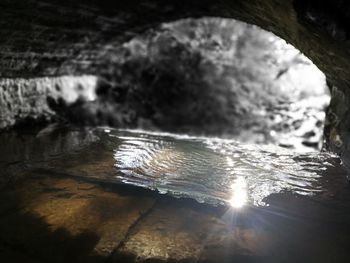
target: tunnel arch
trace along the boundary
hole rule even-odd
[[[336,41],[321,29],[306,24],[299,18],[305,15],[303,10],[299,8],[295,9],[295,0],[280,1],[276,0],[261,1],[255,0],[216,1],[210,0],[181,1],[169,0],[165,1],[155,0],[132,0],[127,3],[109,0],[98,1],[82,0],[75,1],[74,4],[69,1],[41,0],[31,0],[21,1],[14,1],[6,1],[2,5],[1,14],[3,18],[1,25],[3,29],[2,34],[6,40],[1,46],[4,50],[1,55],[3,63],[13,60],[12,67],[2,67],[1,76],[5,77],[33,75],[33,76],[92,73],[101,47],[109,44],[111,40],[121,43],[129,39],[134,35],[140,33],[161,23],[192,17],[196,18],[204,16],[208,16],[237,19],[247,23],[256,25],[279,36],[300,50],[308,57],[339,87],[350,83],[346,68],[349,63],[347,51],[348,43],[341,41]],[[337,74],[332,73],[332,68],[337,68]]]

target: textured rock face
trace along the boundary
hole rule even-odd
[[[238,19],[261,27],[276,34],[294,45],[309,57],[339,86],[348,85],[350,77],[348,73],[349,57],[346,31],[347,24],[340,21],[337,16],[347,17],[348,4],[343,1],[322,1],[322,6],[316,1],[287,0],[283,1],[274,0],[262,1],[253,0],[217,1],[208,0],[202,1],[176,1],[172,0],[162,1],[155,0],[129,1],[125,3],[110,0],[96,1],[79,0],[74,2],[49,0],[44,1],[32,0],[21,1],[20,0],[1,2],[1,35],[3,40],[1,44],[1,73],[3,77],[28,75],[32,76],[66,74],[89,72],[94,72],[98,67],[100,55],[106,53],[112,46],[162,22],[173,21],[181,18],[206,16],[227,17]],[[336,35],[337,31],[342,36],[339,41]]]
[[[65,75],[98,74],[103,64],[102,57],[108,57],[108,53],[113,51],[113,47],[139,33],[156,26],[160,23],[187,17],[213,16],[235,18],[261,27],[272,32],[288,41],[308,56],[326,74],[328,79],[341,92],[347,95],[350,82],[349,27],[349,3],[339,0],[335,1],[327,0],[320,1],[312,0],[305,1],[297,0],[268,0],[264,1],[254,0],[217,1],[211,0],[198,1],[152,0],[132,0],[127,2],[107,0],[99,1],[79,0],[75,1],[37,0],[7,0],[0,3],[0,14],[2,18],[0,22],[0,50],[0,76],[5,77],[33,77]],[[341,141],[347,141],[342,136],[348,127],[345,123],[337,127],[334,133],[339,134]],[[337,119],[347,119],[344,114]],[[335,114],[343,114],[346,110]]]
[[[62,103],[69,105],[79,100],[88,101],[95,99],[96,96],[95,91],[97,79],[93,76],[82,76],[78,77],[68,76],[63,77],[59,77],[24,79],[20,78],[8,79],[0,79],[0,129],[17,124],[22,121],[33,120],[49,120],[55,116],[54,111],[55,105]]]

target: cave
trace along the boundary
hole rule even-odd
[[[126,2],[107,0],[4,0],[0,5],[0,168],[2,172],[0,180],[0,259],[11,262],[300,262],[346,262],[349,231],[347,225],[350,214],[348,167],[350,163],[350,120],[348,116],[350,101],[350,4],[342,0],[230,0],[175,1],[171,0],[130,0]]]
[[[36,86],[25,90],[33,95],[41,89],[40,78],[48,78],[44,81],[52,82],[52,86],[60,86],[54,78],[58,76],[80,76],[84,75],[101,76],[103,72],[108,52],[113,52],[113,47],[130,39],[134,36],[163,23],[191,17],[195,18],[207,16],[237,19],[260,27],[275,34],[294,46],[313,61],[327,75],[327,81],[332,91],[332,101],[327,116],[328,127],[325,136],[329,149],[346,157],[348,132],[347,105],[349,79],[348,68],[348,24],[349,6],[343,1],[283,1],[266,1],[262,3],[258,1],[193,1],[186,3],[175,1],[160,2],[156,1],[131,1],[126,4],[113,1],[102,1],[46,1],[4,1],[1,5],[1,32],[2,36],[1,49],[1,61],[2,93],[7,93],[6,89],[11,89],[11,78],[30,78],[32,84],[24,83],[17,86]],[[5,111],[1,124],[2,128],[14,125],[14,121],[8,121]],[[16,107],[16,102],[9,102],[2,100],[2,107]],[[34,119],[44,119],[48,116],[37,116],[33,110]],[[26,113],[19,113],[19,120],[25,117]]]

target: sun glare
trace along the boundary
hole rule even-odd
[[[232,185],[232,196],[230,200],[229,201],[229,205],[230,203],[231,207],[236,208],[238,209],[243,207],[247,202],[248,198],[248,194],[247,183],[244,177],[238,177]]]

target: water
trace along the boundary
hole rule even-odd
[[[347,173],[339,158],[329,153],[299,153],[273,146],[262,146],[243,144],[232,140],[127,130],[120,130],[101,128],[87,129],[62,128],[53,126],[42,131],[22,131],[18,134],[12,132],[0,134],[0,166],[1,170],[0,191],[0,257],[13,261],[19,255],[47,262],[117,262],[233,262],[347,262],[350,231],[348,224],[350,217],[350,191],[347,181]]]
[[[109,133],[109,139],[115,139],[120,144],[116,147],[114,157],[116,162],[115,166],[120,174],[116,178],[125,183],[157,190],[161,193],[168,193],[177,197],[185,196],[202,202],[216,205],[220,204],[235,203],[235,196],[239,195],[242,200],[238,201],[257,206],[266,206],[264,199],[273,193],[288,192],[296,194],[313,196],[329,194],[320,181],[323,173],[337,162],[337,157],[329,153],[317,153],[313,152],[300,154],[276,146],[262,146],[243,144],[233,140],[214,139],[142,132],[122,131],[113,131]]]

